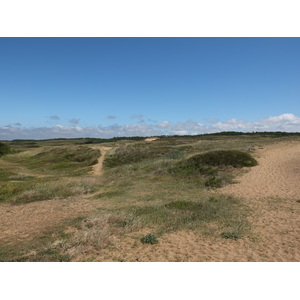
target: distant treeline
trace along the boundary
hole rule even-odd
[[[144,140],[145,138],[146,137],[136,136],[134,137],[120,137],[106,138],[108,139],[102,138],[85,138],[84,144],[102,143],[112,142],[116,142],[122,140],[131,140],[135,141]]]
[[[280,132],[282,131],[270,132],[265,131],[263,132],[243,132],[229,131],[225,131],[223,132],[211,133],[205,134],[193,135],[193,137],[214,136],[238,136],[243,135],[254,136],[256,135],[270,137],[275,137],[294,136],[300,136],[300,132]],[[183,136],[181,134],[181,137],[191,137],[191,135],[187,135]],[[180,137],[178,134],[176,137]]]
[[[138,141],[143,140],[148,137],[142,136],[135,136],[131,137],[124,137],[102,138],[67,138],[45,139],[41,140],[27,139],[16,139],[9,142],[11,145],[18,144],[27,144],[27,146],[31,145],[33,147],[38,145],[35,143],[39,141],[44,142],[49,142],[54,141],[52,142],[67,141],[72,141],[77,144],[89,144],[113,142],[117,142],[123,140],[127,140]],[[270,132],[265,131],[263,132],[245,132],[227,131],[222,132],[194,135],[168,135],[154,136],[166,139],[171,138],[189,138],[223,136],[253,136],[272,137],[276,138],[281,137],[296,136],[300,136],[300,132],[280,132],[282,131]]]

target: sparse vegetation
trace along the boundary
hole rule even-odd
[[[92,149],[86,146],[78,146],[76,147],[64,147],[39,149],[37,152],[31,151],[25,151],[26,156],[23,152],[12,155],[6,157],[6,160],[16,162],[30,169],[35,170],[49,174],[61,172],[64,175],[81,175],[89,171],[89,167],[96,163],[100,155],[100,149]]]
[[[232,239],[236,240],[240,238],[241,238],[239,234],[235,232],[223,232],[221,233],[221,237],[222,237],[226,239]]]
[[[31,202],[47,200],[54,199],[65,198],[76,195],[76,196],[85,195],[94,192],[99,188],[99,184],[95,178],[78,178],[68,178],[58,179],[52,178],[51,180],[47,179],[39,179],[29,180],[17,182],[0,182],[0,202],[9,202],[13,204],[22,204]]]
[[[141,242],[144,244],[157,244],[158,242],[158,241],[154,234],[148,233],[150,234],[148,234],[141,238]]]
[[[144,160],[148,160],[163,156],[170,151],[170,147],[164,146],[160,146],[140,144],[135,144],[137,145],[122,146],[109,153],[108,157],[105,160],[105,166],[109,168],[120,166],[127,164],[130,164],[143,161]]]

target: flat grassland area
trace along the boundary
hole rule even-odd
[[[276,261],[300,261],[300,137],[296,135],[262,134],[228,134],[198,136],[137,138],[103,140],[99,139],[62,139],[38,141],[32,140],[18,140],[5,143],[10,147],[11,152],[0,156],[0,261],[200,261]]]

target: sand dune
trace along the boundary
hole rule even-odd
[[[238,179],[239,183],[235,185],[230,185],[221,189],[220,192],[230,194],[248,199],[268,197],[277,197],[287,199],[300,199],[300,146],[299,142],[291,142],[287,143],[280,143],[272,146],[268,146],[264,149],[259,151],[257,155],[259,161],[259,165],[250,169],[252,170]]]

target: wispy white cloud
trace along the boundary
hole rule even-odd
[[[293,114],[288,113],[277,116],[270,116],[266,118],[252,122],[248,122],[234,118],[223,122],[219,121],[208,125],[190,120],[174,123],[166,120],[160,123],[155,123],[151,122],[150,124],[145,123],[122,125],[116,124],[109,126],[104,126],[100,125],[97,127],[93,126],[83,127],[76,124],[69,126],[58,125],[51,127],[27,128],[21,128],[18,124],[0,127],[0,139],[4,140],[19,139],[37,139],[60,138],[92,137],[107,138],[117,136],[143,136],[166,135],[190,135],[206,133],[210,133],[224,131],[241,131],[245,132],[260,131],[275,131],[300,132],[300,117]]]

